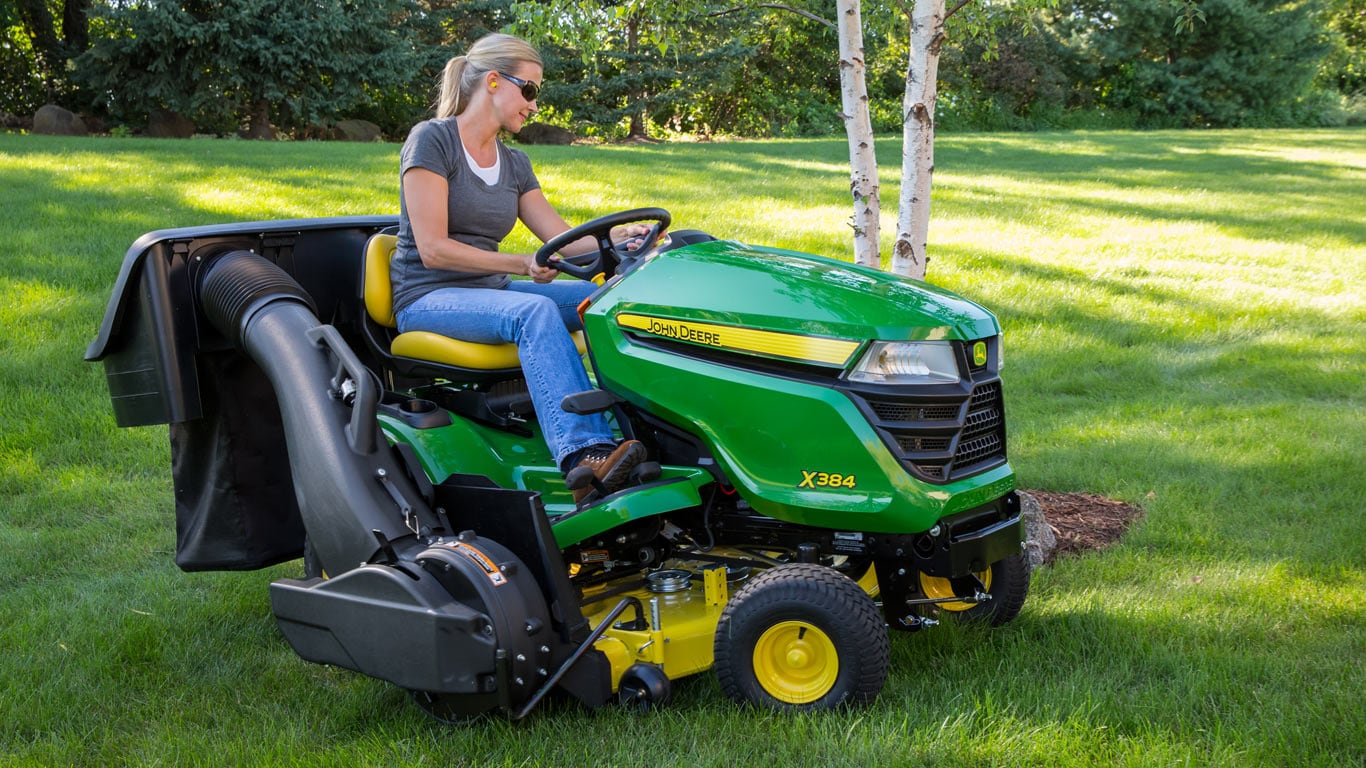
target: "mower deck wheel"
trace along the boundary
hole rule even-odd
[[[666,705],[671,698],[672,683],[661,667],[652,664],[636,663],[626,670],[618,684],[618,699],[622,706],[633,709],[642,714]]]
[[[779,709],[823,709],[868,703],[881,691],[889,667],[890,647],[883,619],[872,599],[852,580],[830,568],[814,564],[784,564],[761,572],[736,593],[718,621],[714,650],[715,669],[723,691],[735,701]]]

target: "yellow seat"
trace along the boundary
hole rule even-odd
[[[476,374],[517,371],[521,367],[516,344],[484,344],[466,341],[422,331],[392,334],[388,342],[387,354],[396,361],[411,364],[398,366],[404,375],[423,372],[449,378],[466,372]],[[367,243],[363,271],[363,299],[368,317],[384,329],[396,329],[389,264],[396,250],[396,235],[381,233],[372,236]],[[587,348],[581,331],[572,335],[581,355]],[[459,371],[437,371],[429,366],[423,366],[424,362]],[[385,352],[382,338],[374,341]]]

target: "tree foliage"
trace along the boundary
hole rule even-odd
[[[28,115],[50,101],[138,129],[155,109],[191,115],[201,130],[225,133],[257,120],[305,136],[315,126],[348,117],[367,117],[395,138],[430,111],[442,64],[488,31],[517,31],[538,42],[547,61],[543,119],[605,137],[683,133],[759,136],[825,135],[841,131],[834,0],[741,3],[709,0],[312,0],[296,4],[269,0],[0,0],[0,111]],[[972,0],[949,18],[944,36],[936,121],[941,129],[1026,129],[1046,127],[1220,126],[1316,123],[1341,106],[1339,96],[1362,98],[1366,19],[1359,0],[1068,0],[1022,24],[1012,0]],[[874,127],[881,133],[901,128],[907,56],[906,0],[863,0],[865,66]]]
[[[1318,80],[1320,84],[1349,96],[1360,97],[1366,88],[1366,8],[1360,0],[1326,0],[1321,18],[1325,30],[1329,52],[1321,64]]]
[[[978,33],[954,24],[970,20],[953,17],[949,21],[952,44],[945,46],[939,70],[940,96],[938,124],[950,130],[961,127],[994,130],[1018,130],[1039,127],[1052,127],[1066,121],[1064,113],[1069,102],[1076,105],[1069,90],[1070,82],[1062,53],[1039,30],[1037,13],[1008,23],[995,23]],[[967,17],[979,17],[992,13],[990,9],[973,8]]]
[[[353,109],[366,100],[368,91],[389,88],[410,77],[415,67],[401,21],[405,4],[399,0],[313,0],[307,3],[281,3],[270,0],[190,0],[180,3],[147,1],[123,7],[101,9],[99,23],[104,34],[77,62],[79,76],[90,92],[100,95],[106,109],[123,119],[160,109],[183,114],[210,125],[229,124],[247,115],[253,135],[265,136],[271,124],[299,129]]]
[[[91,0],[0,0],[0,111],[31,112],[43,103],[65,101],[72,96],[72,86],[67,73],[69,63],[89,46],[89,26],[87,18]]]
[[[1133,115],[1139,127],[1189,127],[1288,124],[1296,121],[1296,103],[1305,94],[1327,49],[1313,3],[1281,0],[1199,0],[1195,18],[1177,0],[1072,0],[1061,5],[1050,26],[1063,48],[1071,55],[1077,93],[1095,106]]]
[[[834,31],[812,19],[830,3],[797,1],[779,9],[761,4],[729,4],[650,0],[548,0],[538,3],[520,3],[516,32],[558,52],[561,66],[548,70],[547,104],[573,104],[568,120],[582,130],[612,134],[641,132],[634,126],[622,127],[635,116],[647,115],[656,130],[708,134],[716,133],[758,136],[823,134],[839,129],[837,51]]]

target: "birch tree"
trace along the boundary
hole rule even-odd
[[[891,273],[924,280],[929,259],[927,250],[931,203],[932,176],[934,169],[935,108],[940,53],[945,37],[945,22],[973,0],[959,0],[950,10],[944,0],[916,0],[908,7],[904,0],[897,0],[900,10],[908,19],[909,51],[903,99],[902,171],[899,198],[897,231],[892,250]],[[1056,5],[1057,0],[1020,0],[1011,5],[1009,15],[993,17],[963,26],[969,34],[990,36],[995,25],[1009,19],[1018,20],[1035,8]]]
[[[880,185],[866,83],[862,24],[859,0],[837,0],[840,78],[842,99],[842,118],[845,124],[850,156],[851,183],[854,211],[851,222],[854,232],[854,263],[881,269],[880,242]]]
[[[938,65],[946,18],[972,0],[961,0],[948,12],[945,0],[915,0],[910,8],[901,0],[895,2],[909,21],[910,50],[903,99],[903,146],[897,232],[892,251],[891,272],[923,281],[926,272],[928,232],[933,167],[934,117]],[[842,111],[849,146],[854,213],[851,219],[855,264],[881,268],[880,233],[881,201],[876,156],[865,76],[861,0],[836,0]],[[793,7],[775,3],[760,3],[761,7],[797,12]],[[1025,1],[1019,6],[1030,7],[1039,2],[1052,4],[1055,0]],[[799,12],[809,18],[821,19],[808,13]]]
[[[837,19],[834,24],[808,11],[783,3],[764,2],[720,7],[705,0],[554,0],[526,19],[526,30],[534,36],[538,25],[575,19],[574,9],[595,8],[602,2],[614,7],[619,15],[630,12],[656,14],[661,22],[684,20],[690,15],[718,16],[756,9],[776,10],[793,13],[835,28],[838,34],[842,113],[850,154],[850,187],[854,209],[851,219],[855,263],[880,268],[880,187],[865,75],[861,0],[836,0]],[[903,98],[902,176],[899,198],[897,233],[892,249],[891,272],[923,280],[928,262],[927,249],[934,153],[934,121],[938,64],[946,20],[973,0],[960,0],[949,10],[944,0],[894,0],[877,4],[879,10],[895,8],[908,20],[909,50]],[[1008,13],[1016,19],[1035,8],[1056,5],[1057,0],[1015,0]],[[664,48],[676,43],[667,31],[687,26],[662,23],[656,25],[663,34],[652,41]],[[989,21],[967,25],[974,34],[987,33],[1006,16],[996,15]],[[569,25],[577,35],[589,32],[581,23]]]
[[[927,248],[931,197],[931,183],[934,166],[934,110],[937,93],[937,71],[946,14],[946,0],[916,0],[910,11],[910,50],[903,101],[903,127],[902,170],[898,214],[897,234],[893,245],[891,272],[923,281],[928,261]],[[955,10],[968,1],[962,0]]]

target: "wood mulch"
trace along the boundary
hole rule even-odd
[[[1143,514],[1143,510],[1133,505],[1088,493],[1058,493],[1046,491],[1027,490],[1038,502],[1057,539],[1057,545],[1045,559],[1049,564],[1060,558],[1087,551],[1103,549],[1117,542],[1123,535]]]

